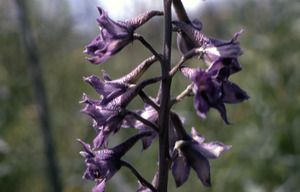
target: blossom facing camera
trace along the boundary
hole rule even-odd
[[[223,78],[222,67],[218,71],[214,70],[206,70],[199,68],[194,68],[182,67],[181,72],[194,83],[193,93],[195,93],[194,100],[194,106],[196,110],[198,115],[204,119],[206,118],[206,115],[211,107],[212,107],[218,110],[222,118],[226,124],[230,124],[227,118],[226,109],[224,103],[234,104],[236,103],[240,103],[249,98],[246,92],[239,88],[236,84],[232,83],[225,78]]]
[[[112,148],[94,151],[91,149],[90,145],[84,142],[79,139],[78,140],[83,146],[85,150],[80,152],[81,155],[86,158],[85,162],[87,166],[87,169],[82,177],[85,179],[91,180],[96,182],[96,184],[92,191],[93,192],[104,192],[106,182],[122,167],[123,163],[121,159],[126,153],[127,151],[131,149],[138,140],[146,136],[152,135],[148,132],[142,132],[131,137],[122,143]]]
[[[211,187],[210,170],[210,164],[208,159],[214,159],[218,157],[222,153],[230,149],[232,146],[227,146],[220,142],[214,142],[204,143],[204,137],[198,133],[193,127],[191,133],[188,139],[184,140],[180,140],[176,142],[174,149],[173,156],[172,172],[175,180],[176,186],[179,187],[187,180],[190,172],[190,168],[193,168],[197,174],[198,178],[200,179],[204,186]]]

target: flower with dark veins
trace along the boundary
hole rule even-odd
[[[222,76],[226,76],[222,73],[222,68],[215,70],[210,69],[206,70],[200,68],[196,68],[182,67],[181,72],[189,79],[194,83],[194,87],[193,92],[195,93],[194,100],[194,106],[199,116],[205,119],[208,112],[211,107],[217,109],[222,117],[226,124],[230,124],[227,118],[226,109],[224,103],[234,104],[242,102],[249,98],[246,92],[239,88],[236,84],[232,83]]]
[[[239,64],[236,58],[243,53],[240,47],[240,43],[235,41],[239,35],[243,33],[243,30],[235,34],[233,38],[229,41],[225,41],[216,39],[206,36],[200,32],[199,28],[198,28],[193,25],[178,21],[173,21],[173,24],[179,28],[178,37],[177,42],[178,48],[183,55],[192,50],[193,49],[200,49],[199,54],[200,58],[203,59],[207,66],[210,67],[214,63],[218,61],[222,61],[223,59],[232,60],[228,63],[233,64],[239,68]]]
[[[177,187],[180,187],[188,178],[190,172],[190,168],[193,168],[196,172],[198,177],[204,185],[209,187],[211,186],[210,173],[210,164],[208,159],[214,159],[218,157],[222,153],[230,149],[232,146],[227,146],[220,142],[214,142],[204,143],[204,137],[198,133],[193,127],[189,136],[183,129],[180,131],[177,129],[178,132],[180,132],[181,140],[178,140],[175,145],[172,157],[173,158],[172,171],[175,181]]]
[[[108,17],[108,14],[102,8],[98,6],[98,10],[100,15],[97,19],[99,25],[100,33],[90,44],[86,46],[86,50],[84,52],[94,57],[91,58],[87,58],[91,63],[96,64],[101,64],[113,55],[117,53],[127,45],[133,41],[134,39],[133,35],[135,30],[153,17],[156,16],[163,15],[163,12],[159,11],[150,11],[143,14],[133,19],[124,21],[114,21]]]
[[[107,149],[92,151],[92,150],[89,144],[85,143],[79,139],[78,140],[83,146],[85,150],[80,152],[81,155],[86,158],[85,162],[87,166],[87,169],[82,177],[85,179],[91,180],[96,182],[96,184],[92,191],[93,192],[105,192],[105,185],[108,180],[112,178],[115,173],[121,168],[123,164],[121,159],[127,151],[131,149],[134,144],[140,139],[145,136],[149,136],[150,132],[144,132],[135,135],[130,138],[124,142],[115,147]]]

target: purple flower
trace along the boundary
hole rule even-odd
[[[83,146],[85,150],[80,152],[81,155],[86,158],[85,162],[87,166],[87,169],[82,177],[85,179],[91,180],[96,182],[96,184],[92,191],[93,192],[105,192],[105,185],[108,180],[113,177],[114,174],[121,168],[122,164],[121,157],[124,156],[127,151],[132,148],[133,145],[141,138],[145,136],[149,136],[149,132],[143,132],[133,136],[121,144],[115,147],[109,149],[105,149],[96,151],[92,151],[90,145],[85,143],[79,139],[78,140]]]
[[[93,56],[92,58],[87,58],[91,63],[96,64],[100,64],[107,60],[108,58],[117,53],[127,45],[134,40],[133,35],[135,30],[146,22],[154,16],[160,15],[164,14],[160,11],[153,11],[147,12],[133,19],[125,21],[120,21],[116,22],[109,18],[107,13],[102,8],[98,6],[98,10],[100,15],[97,19],[98,23],[99,23],[100,33],[86,48],[87,49],[83,52]]]
[[[191,166],[196,172],[198,177],[202,182],[204,186],[211,186],[210,175],[210,164],[208,159],[214,159],[218,157],[222,153],[230,149],[232,146],[227,146],[220,142],[215,142],[203,143],[204,137],[198,133],[193,127],[190,136],[188,135],[181,136],[186,139],[177,141],[175,145],[173,156],[174,160],[172,166],[172,171],[175,181],[177,187],[181,186],[188,178],[190,171]]]
[[[129,73],[120,78],[115,80],[111,80],[111,78],[106,74],[104,70],[102,70],[103,76],[104,81],[103,81],[98,77],[95,75],[93,75],[89,77],[83,77],[83,80],[91,85],[96,91],[98,93],[103,97],[101,101],[102,104],[106,104],[117,97],[124,93],[130,88],[135,86],[134,84],[137,82],[144,73],[153,63],[157,61],[156,57],[155,56],[151,56],[145,60]]]
[[[182,67],[181,70],[185,76],[191,80],[194,84],[193,92],[195,93],[194,100],[194,106],[197,111],[198,115],[204,119],[206,118],[206,115],[211,107],[217,109],[222,117],[226,124],[230,124],[227,119],[226,110],[224,103],[234,104],[239,103],[249,98],[246,92],[241,89],[235,84],[227,80],[226,75],[224,75],[222,70],[227,68],[221,68],[217,70],[210,69],[206,70],[199,68],[193,69],[195,68]]]
[[[211,66],[214,63],[218,61],[222,61],[226,58],[226,62],[230,61],[229,64],[233,64],[236,68],[240,68],[237,59],[238,55],[239,56],[243,53],[240,47],[240,43],[236,41],[237,37],[244,31],[242,30],[235,34],[231,41],[225,41],[211,38],[206,36],[200,32],[199,28],[195,27],[194,25],[190,25],[186,23],[178,21],[174,21],[173,24],[177,26],[180,30],[177,41],[178,47],[181,53],[184,55],[193,49],[198,49],[200,58],[203,59],[207,66]]]
[[[123,93],[116,97],[112,98],[108,100],[104,97],[107,100],[104,103],[103,100],[97,100],[89,99],[84,93],[83,100],[79,103],[85,103],[86,106],[81,112],[85,113],[89,115],[93,118],[93,124],[96,131],[97,131],[98,135],[94,140],[94,149],[100,148],[104,144],[105,149],[107,146],[107,139],[110,134],[118,132],[123,120],[126,115],[123,111],[126,107],[139,93],[144,87],[148,85],[156,82],[160,80],[160,78],[155,78],[151,79],[145,80],[138,84],[133,86]],[[95,89],[101,86],[101,82],[93,81],[93,86]],[[103,95],[105,95],[105,91],[103,91],[99,88],[98,92]]]

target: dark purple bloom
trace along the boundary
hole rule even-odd
[[[92,191],[93,192],[104,192],[105,188],[105,183],[121,168],[122,164],[121,156],[124,156],[127,151],[132,148],[133,145],[141,138],[145,136],[149,136],[149,132],[143,132],[133,136],[121,144],[115,147],[109,149],[105,149],[96,151],[92,151],[90,145],[85,143],[79,139],[78,140],[83,146],[85,150],[80,152],[81,155],[86,158],[85,162],[87,166],[87,169],[82,177],[85,179],[91,180],[96,182],[96,184]]]
[[[185,76],[191,80],[194,84],[193,92],[195,93],[194,102],[194,106],[197,111],[198,115],[204,119],[205,119],[207,113],[211,107],[216,108],[219,112],[226,124],[230,124],[227,119],[226,110],[224,103],[234,104],[239,103],[249,98],[246,92],[241,89],[235,84],[230,82],[225,78],[223,76],[222,71],[223,67],[218,70],[206,70],[199,68],[194,69],[194,68],[183,67],[181,70]]]
[[[231,146],[227,146],[220,142],[203,143],[204,137],[198,133],[193,127],[190,136],[186,135],[184,140],[180,140],[176,142],[173,155],[174,160],[172,166],[172,172],[175,179],[176,185],[178,187],[182,185],[188,178],[190,171],[191,166],[196,172],[198,177],[202,182],[204,186],[211,186],[210,175],[210,164],[208,159],[214,159],[218,157],[222,153],[230,149]]]
[[[100,148],[104,144],[105,149],[107,146],[107,139],[110,133],[115,133],[119,131],[121,125],[123,120],[126,115],[123,111],[126,107],[139,93],[144,87],[148,85],[156,82],[160,80],[160,78],[152,78],[154,79],[149,79],[142,82],[136,85],[132,85],[128,90],[116,97],[109,99],[109,102],[104,102],[101,100],[97,100],[89,99],[84,93],[83,100],[79,103],[85,103],[86,107],[81,111],[91,116],[94,121],[93,125],[98,134],[98,135],[94,140],[94,149]],[[99,89],[99,94],[105,95],[105,91],[103,91],[99,88],[101,83],[102,82],[93,81],[93,87]],[[107,98],[103,98],[107,101]]]
[[[134,84],[138,81],[143,74],[153,63],[157,61],[157,60],[155,56],[151,56],[145,60],[129,73],[120,78],[115,80],[111,80],[109,76],[106,74],[104,70],[102,70],[104,82],[100,78],[95,75],[89,76],[91,77],[84,77],[83,80],[91,85],[102,97],[101,103],[104,105],[127,91],[130,88],[135,86]]]
[[[240,43],[236,41],[237,37],[244,31],[242,30],[235,34],[231,41],[225,41],[212,38],[208,37],[201,33],[199,29],[193,25],[188,24],[183,22],[175,21],[173,22],[180,30],[177,41],[178,47],[181,53],[184,55],[193,49],[198,49],[199,55],[201,59],[203,59],[207,66],[211,66],[214,63],[218,61],[222,61],[226,59],[227,64],[233,64],[238,71],[241,69],[237,60],[237,57],[243,53],[240,47]]]
[[[147,12],[133,19],[125,21],[120,21],[116,22],[109,18],[107,13],[102,8],[98,6],[98,10],[100,15],[97,19],[98,23],[99,23],[100,33],[86,48],[87,49],[83,52],[93,56],[92,58],[87,58],[91,63],[96,64],[100,64],[107,60],[108,58],[117,53],[127,45],[134,40],[133,35],[135,30],[146,22],[154,16],[164,14],[160,11],[155,11]]]

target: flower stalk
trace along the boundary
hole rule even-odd
[[[87,106],[81,111],[93,117],[93,126],[98,135],[93,141],[94,145],[92,150],[90,145],[78,140],[86,150],[80,154],[86,158],[87,169],[83,178],[97,182],[92,192],[104,192],[106,183],[123,166],[129,168],[137,178],[140,184],[136,192],[168,192],[168,185],[169,171],[171,171],[177,187],[181,186],[187,181],[191,169],[195,171],[204,186],[211,187],[210,164],[209,159],[214,159],[231,148],[219,141],[204,143],[204,137],[193,128],[189,135],[184,125],[185,118],[178,115],[171,107],[188,97],[193,97],[195,112],[204,120],[211,107],[218,111],[225,124],[230,124],[227,118],[225,103],[230,104],[240,103],[249,98],[246,92],[228,80],[230,76],[242,70],[237,58],[243,53],[237,38],[243,31],[237,32],[229,42],[212,38],[205,35],[201,32],[202,24],[198,19],[190,20],[181,0],[163,0],[163,11],[149,11],[133,19],[114,22],[102,8],[98,7],[100,16],[97,20],[100,27],[100,33],[90,45],[86,46],[85,53],[94,56],[89,61],[95,64],[101,64],[119,52],[132,41],[139,40],[146,49],[154,55],[145,60],[129,73],[113,81],[103,70],[103,80],[93,74],[83,80],[90,84],[100,96],[100,100],[89,99],[85,93],[81,102]],[[142,176],[133,165],[122,159],[125,154],[140,138],[145,151],[157,138],[159,143],[158,152],[158,169],[151,183]],[[155,16],[163,16],[164,27],[163,50],[160,54],[142,35],[134,31]],[[110,148],[107,140],[122,128],[130,128],[138,130],[137,134],[116,147]],[[171,100],[171,91],[172,79],[178,76],[180,74],[187,78],[190,82],[178,96]],[[177,47],[182,56],[175,66],[171,69],[172,43],[173,33],[177,33]],[[140,80],[144,73],[157,61],[160,63],[161,76],[148,78]],[[149,97],[144,88],[156,83],[160,84],[156,99]],[[138,95],[144,103],[144,109],[130,110],[130,105]],[[197,59],[205,63],[207,68],[193,68],[188,66],[191,59]],[[177,16],[177,20],[172,21],[172,4]]]

